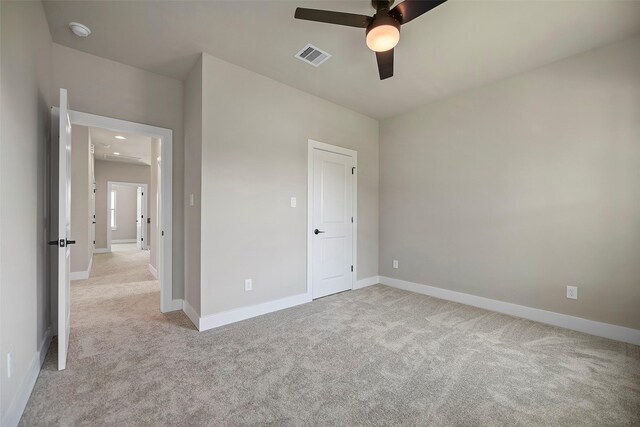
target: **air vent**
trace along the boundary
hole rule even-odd
[[[314,46],[310,44],[308,44],[296,54],[295,57],[300,60],[316,67],[317,67],[323,63],[331,57],[331,55]]]

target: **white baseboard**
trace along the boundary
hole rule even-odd
[[[183,299],[173,299],[171,303],[170,311],[174,311],[183,310],[183,307],[184,303]]]
[[[244,320],[269,313],[292,307],[306,303],[311,302],[311,298],[308,293],[304,293],[268,302],[231,310],[220,313],[199,317],[197,325],[198,330],[202,331]],[[192,317],[187,313],[190,318]]]
[[[134,238],[132,239],[122,239],[112,240],[111,243],[113,244],[130,243],[135,243],[138,241]]]
[[[88,269],[86,271],[70,272],[70,279],[71,281],[80,280],[85,280],[89,278],[92,267],[92,258],[90,258],[89,263]]]
[[[51,328],[48,328],[38,349],[34,355],[30,363],[26,374],[11,402],[7,411],[1,421],[0,425],[7,427],[13,427],[17,426],[23,413],[35,384],[48,351],[51,342],[52,334]]]
[[[198,312],[188,303],[186,299],[183,302],[183,311],[191,321],[195,327],[199,330],[200,322],[200,316]]]
[[[108,248],[95,248],[93,251],[94,254],[105,253],[106,253],[110,252]]]
[[[628,343],[640,345],[640,330],[599,322],[577,317],[515,304],[435,287],[382,276],[379,283],[389,286],[467,305],[473,306],[522,318],[564,328]]]
[[[380,277],[378,276],[373,276],[368,278],[357,280],[356,284],[353,288],[354,290],[374,285],[380,283]]]
[[[150,264],[148,266],[150,273],[155,277],[153,278],[158,279],[158,276],[157,269]]]

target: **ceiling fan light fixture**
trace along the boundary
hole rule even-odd
[[[366,41],[368,48],[375,52],[385,52],[395,47],[398,43],[400,39],[400,24],[392,18],[388,17],[389,18],[378,18],[367,28],[366,37]]]

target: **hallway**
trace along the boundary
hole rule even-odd
[[[157,385],[164,375],[170,375],[159,364],[168,360],[148,356],[160,354],[162,348],[167,349],[180,345],[171,330],[183,337],[196,336],[197,332],[189,320],[181,311],[164,314],[160,312],[159,282],[149,272],[149,251],[132,251],[95,254],[90,279],[71,282],[71,337],[66,371],[57,371],[56,341],[52,343],[44,365],[21,421],[21,425],[94,423],[97,419],[106,424],[125,419],[112,417],[132,415],[125,405],[132,404],[130,411],[135,411],[137,420],[141,420],[143,407],[137,406],[145,395],[148,399],[161,391]],[[178,360],[171,360],[171,364],[179,365]],[[141,394],[132,393],[133,390],[141,390]],[[179,358],[179,351],[174,353]]]

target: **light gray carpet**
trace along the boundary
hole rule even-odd
[[[378,285],[329,297],[304,305],[199,334],[183,313],[160,314],[158,284],[147,271],[148,251],[95,255],[92,278],[72,284],[72,330],[68,368],[62,372],[55,371],[55,344],[51,348],[20,425],[250,425],[570,425],[640,425],[640,348]]]

